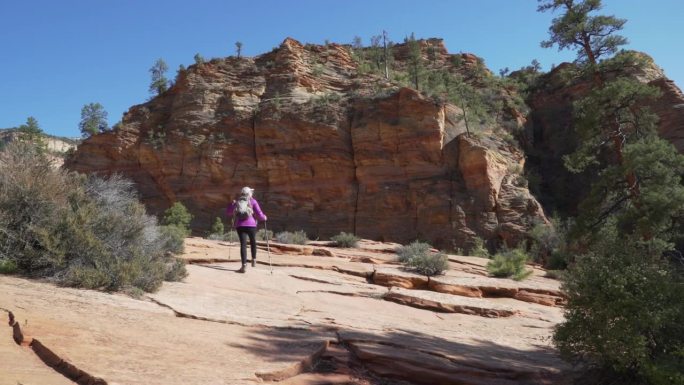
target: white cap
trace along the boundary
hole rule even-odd
[[[241,191],[241,195],[246,195],[251,197],[253,195],[254,189],[249,187],[243,187]]]

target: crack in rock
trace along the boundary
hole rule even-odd
[[[310,330],[310,328],[302,326],[275,326],[263,324],[250,324],[232,320],[216,319],[206,317],[198,316],[192,314],[180,312],[169,305],[159,301],[151,297],[148,296],[144,297],[151,302],[168,309],[172,311],[176,317],[208,322],[247,327],[263,328],[281,330]]]
[[[22,332],[20,324],[16,320],[14,314],[9,309],[0,308],[8,313],[9,326],[13,328],[13,338],[17,345],[29,347],[43,363],[70,380],[80,385],[107,385],[106,381],[98,377],[94,377],[61,357],[45,345],[35,338],[28,337]]]

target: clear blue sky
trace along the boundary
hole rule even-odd
[[[450,52],[471,52],[484,58],[489,68],[496,72],[503,67],[516,69],[537,58],[545,68],[575,58],[572,53],[540,48],[539,41],[546,39],[551,15],[537,13],[535,0],[267,0],[256,1],[180,0],[0,0],[0,128],[18,126],[29,116],[35,116],[44,130],[49,134],[74,137],[80,134],[77,127],[82,105],[99,101],[108,112],[110,124],[115,123],[129,107],[148,100],[149,68],[157,58],[163,58],[171,69],[168,77],[173,78],[179,64],[190,65],[196,52],[207,58],[233,55],[235,40],[243,42],[243,55],[252,56],[271,50],[289,36],[304,42],[321,43],[325,40],[348,43],[357,34],[367,43],[370,36],[387,30],[393,40],[400,41],[412,32],[418,37],[443,37]],[[684,46],[681,19],[684,14],[684,0],[604,0],[604,12],[628,19],[623,33],[630,41],[629,48],[648,52],[680,88],[684,85]]]

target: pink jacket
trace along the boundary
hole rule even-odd
[[[258,202],[254,198],[250,198],[250,203],[254,213],[254,215],[242,220],[236,217],[234,225],[235,228],[240,227],[257,227],[257,218],[261,221],[266,221],[267,219],[266,215],[262,211]],[[229,218],[234,215],[237,204],[234,202],[227,207],[226,214]]]

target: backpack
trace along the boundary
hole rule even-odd
[[[249,198],[242,196],[237,200],[236,205],[235,214],[239,220],[245,220],[253,215],[253,211],[250,200]]]

